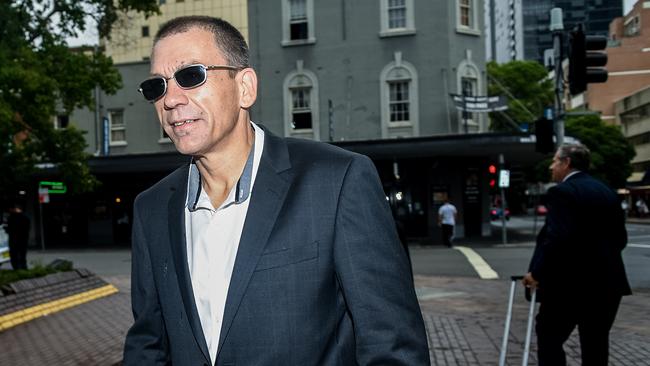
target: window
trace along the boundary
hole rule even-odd
[[[381,26],[380,37],[407,35],[415,34],[414,19],[414,7],[413,0],[380,0]]]
[[[402,28],[406,28],[406,7],[405,0],[389,0],[388,9],[388,29]]]
[[[311,87],[291,88],[292,104],[292,127],[294,130],[307,129],[312,129],[312,112],[310,106],[310,95]]]
[[[315,43],[314,30],[313,0],[283,0],[282,4],[283,6],[283,39],[282,44],[285,46],[307,44]]]
[[[283,83],[284,93],[285,136],[291,136],[319,140],[320,138],[318,108],[319,104],[318,93],[318,84],[316,75],[312,72],[303,68],[302,60],[298,60],[296,69],[288,74]]]
[[[473,96],[483,95],[480,80],[481,73],[476,65],[472,60],[472,56],[470,51],[466,50],[466,57],[462,60],[457,68],[457,93],[462,95]],[[457,116],[458,120],[458,133],[473,133],[482,132],[487,129],[487,120],[478,113],[464,113],[459,111]]]
[[[380,75],[380,85],[382,133],[382,138],[407,137],[419,136],[419,132],[417,86],[417,74],[415,68],[409,63],[401,60],[401,52],[396,52],[394,56],[395,60],[384,67]]]
[[[389,82],[389,96],[390,118],[390,122],[396,122],[409,121],[410,117],[409,110],[410,106],[409,97],[409,85],[410,81],[398,81],[396,82]]]
[[[163,5],[166,4],[166,0],[159,0],[159,5]]]
[[[480,35],[480,32],[478,28],[478,15],[476,10],[478,9],[477,0],[456,0],[457,8],[457,28],[456,26],[457,32],[470,34],[475,35]]]
[[[110,145],[126,145],[126,127],[123,116],[123,110],[114,110],[109,112],[110,138]]]
[[[306,9],[306,4],[305,0],[290,0],[290,40],[306,40],[308,37],[308,23]]]
[[[149,26],[142,26],[141,31],[142,37],[149,37]]]
[[[472,28],[472,15],[471,0],[459,0],[460,21],[460,25],[465,27]]]
[[[55,129],[63,129],[68,127],[69,123],[69,115],[65,115],[61,114],[56,116],[54,121],[54,125]]]

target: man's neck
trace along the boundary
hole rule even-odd
[[[210,198],[214,207],[219,207],[239,180],[254,142],[255,134],[252,125],[246,123],[247,128],[237,128],[229,135],[227,140],[222,141],[219,145],[218,150],[195,158],[196,165],[201,175],[201,187]]]

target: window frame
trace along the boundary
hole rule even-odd
[[[402,61],[400,52],[395,52],[395,60],[387,64],[380,73],[380,94],[382,138],[388,138],[400,136],[405,137],[415,137],[419,136],[419,100],[418,77],[417,72],[414,66],[406,61]],[[390,98],[390,84],[397,82],[408,82],[408,91],[409,121],[391,121]]]
[[[456,20],[456,30],[458,33],[462,33],[470,35],[479,36],[481,35],[479,24],[479,13],[478,0],[456,0],[455,4]],[[470,24],[468,25],[462,24],[462,13],[461,8],[463,7],[462,3],[463,1],[467,2],[470,15],[469,14]]]
[[[124,146],[128,145],[126,131],[126,122],[124,116],[124,109],[112,109],[107,112],[108,116],[109,126],[109,146]],[[113,138],[113,131],[124,131],[124,140],[120,140],[114,141]],[[121,114],[122,122],[121,124],[116,126],[113,121],[114,117],[114,114],[118,114],[117,113]]]
[[[302,67],[302,61],[298,59],[296,69],[288,73],[285,78],[283,84],[284,123],[284,132],[286,137],[295,137],[310,138],[320,142],[319,93],[319,89],[317,76],[311,71]],[[292,125],[293,121],[293,90],[298,88],[310,88],[309,94],[309,105],[311,112],[311,118],[312,124],[310,129],[294,129]]]
[[[390,18],[389,14],[390,10],[389,3],[390,0],[380,0],[380,29],[379,36],[380,38],[397,36],[414,35],[416,32],[414,16],[414,0],[404,0],[404,6],[406,10],[405,17],[405,27],[390,28]]]
[[[305,4],[307,28],[307,39],[301,39],[291,40],[291,18],[290,14],[291,10],[291,0],[282,0],[282,17],[283,37],[281,43],[282,47],[314,44],[316,42],[314,20],[314,0],[304,0]]]

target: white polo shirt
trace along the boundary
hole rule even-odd
[[[220,207],[215,209],[212,205],[209,197],[202,188],[199,170],[193,161],[190,167],[188,178],[188,193],[185,210],[185,221],[187,257],[194,296],[203,332],[209,351],[212,365],[216,359],[226,300],[240,239],[249,205],[249,198],[252,191],[264,145],[264,132],[257,126],[251,122],[255,132],[255,139],[241,177]]]

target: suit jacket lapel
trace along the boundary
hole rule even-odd
[[[290,186],[292,177],[287,147],[285,141],[265,130],[265,144],[253,189],[249,206],[230,283],[228,294],[226,301],[219,345],[219,353],[229,330],[258,261],[266,245]]]
[[[209,352],[202,329],[194,297],[187,259],[185,220],[185,209],[187,192],[187,170],[182,170],[186,172],[186,175],[180,175],[186,179],[179,179],[178,189],[175,189],[168,204],[170,241],[172,255],[175,265],[176,272],[181,295],[187,316],[193,332],[195,339],[201,350],[206,360],[210,360]]]

